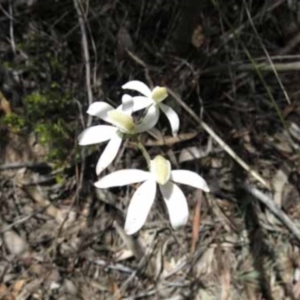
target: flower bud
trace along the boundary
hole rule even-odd
[[[162,185],[166,184],[170,178],[171,172],[171,167],[170,162],[160,155],[158,155],[152,160],[151,161],[150,167],[151,169],[151,173],[154,175],[156,182]]]
[[[123,113],[123,112],[116,110],[111,110],[113,111],[109,111],[107,114],[109,117],[111,123],[116,126],[121,130],[127,133],[128,133],[132,132],[135,126],[134,122],[131,116],[128,115]]]
[[[164,99],[168,97],[168,93],[166,88],[164,87],[155,87],[152,92],[152,99],[157,103],[159,103],[163,101]]]

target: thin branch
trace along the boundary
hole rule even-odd
[[[234,69],[238,71],[258,71],[256,70],[267,72],[271,71],[275,68],[276,72],[298,72],[300,69],[300,62],[298,59],[297,61],[278,63],[273,63],[273,66],[268,63],[254,63],[249,64],[245,63],[231,63],[229,66]],[[201,74],[204,75],[220,72],[225,71],[228,69],[228,64],[219,66],[208,69],[202,71]],[[247,74],[242,74],[241,77],[245,77],[249,74],[245,73]]]
[[[86,18],[83,12],[82,6],[80,2],[82,1],[78,0],[74,0],[74,6],[76,10],[80,27],[81,34],[82,40],[83,55],[85,67],[86,83],[86,85],[88,100],[89,105],[91,105],[93,101],[93,98],[91,84],[91,74],[90,59],[88,43],[86,28]],[[87,126],[91,126],[92,119],[90,115],[87,122]]]
[[[258,39],[270,65],[274,73],[279,85],[281,88],[286,99],[289,105],[291,102],[284,86],[282,82],[279,77],[278,73],[268,52],[265,46],[264,45],[262,40],[254,24],[252,19],[247,5],[245,1],[246,0],[244,0],[244,4],[246,9],[246,13],[248,17],[250,24],[257,38]]]
[[[279,208],[275,205],[274,200],[256,188],[252,186],[246,185],[242,185],[242,188],[245,190],[257,199],[262,203],[280,220],[290,231],[297,239],[300,243],[300,231],[290,218]]]
[[[208,134],[234,159],[239,165],[243,168],[253,177],[262,184],[269,189],[270,189],[269,183],[268,183],[255,171],[234,152],[207,124],[198,117],[194,111],[190,109],[186,103],[174,92],[172,90],[168,89],[168,90],[170,94],[183,108]]]
[[[94,260],[87,258],[89,262],[90,262],[94,264],[99,266],[103,266],[105,268],[122,272],[132,274],[136,271],[135,270],[123,265],[119,263],[110,263],[105,261],[101,259]]]
[[[10,40],[13,53],[16,54],[16,46],[14,36],[14,26],[13,21],[14,23],[13,17],[13,13],[12,0],[9,0],[9,13],[11,17],[10,19],[9,17],[10,23]]]
[[[295,62],[281,63],[273,63],[273,65],[271,65],[267,63],[256,64],[254,67],[253,64],[244,64],[239,66],[238,65],[236,69],[238,70],[245,71],[254,71],[257,69],[261,71],[273,71],[274,69],[278,72],[284,72],[299,71],[300,69],[300,62],[298,61],[293,61]]]
[[[242,32],[248,25],[249,27],[249,22],[246,22],[242,24],[237,28],[226,33],[221,36],[221,38],[223,41],[222,47],[224,47],[224,43],[225,44]],[[273,1],[271,5],[264,10],[258,11],[260,12],[251,19],[255,20],[261,18],[263,13],[271,15],[270,13],[275,9],[281,5],[285,2],[287,2],[284,0],[279,0],[275,2]],[[220,51],[219,50],[219,49],[214,50],[214,52]]]
[[[29,162],[26,162],[22,163],[11,163],[0,165],[0,171],[2,171],[12,169],[29,168],[35,168],[50,167],[45,162],[37,163]]]
[[[88,43],[86,28],[86,18],[83,12],[83,9],[80,0],[74,0],[74,6],[76,10],[81,32],[82,41],[83,55],[85,67],[86,82],[86,86],[88,101],[89,105],[91,105],[93,101],[93,98],[91,84],[91,74],[90,59]],[[76,198],[79,193],[82,187],[83,179],[85,168],[85,161],[86,151],[84,147],[81,152],[81,157],[82,159],[80,175],[79,176],[77,189],[76,194]],[[92,122],[92,118],[89,114],[86,126],[90,126]]]

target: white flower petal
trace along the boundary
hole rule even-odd
[[[79,142],[79,145],[88,145],[100,143],[108,140],[115,136],[116,132],[117,132],[117,128],[107,125],[96,125],[98,126],[93,126],[86,129],[80,134],[78,138]]]
[[[102,120],[107,121],[107,112],[108,112],[115,109],[109,104],[105,102],[99,101],[92,103],[89,107],[87,111],[88,114],[94,116],[101,118]]]
[[[133,110],[135,112],[141,110],[148,107],[153,104],[155,104],[153,100],[150,98],[149,98],[142,96],[136,96],[134,97],[133,98],[134,105]]]
[[[161,103],[160,102],[159,106],[163,112],[164,112],[170,123],[172,131],[173,136],[176,136],[179,130],[180,121],[177,113],[170,107]]]
[[[175,184],[169,181],[164,185],[159,185],[161,191],[167,207],[170,219],[171,224],[173,229],[177,229],[187,223],[189,213],[186,198],[181,189]]]
[[[196,188],[201,189],[206,192],[209,192],[210,190],[206,182],[201,176],[194,172],[187,170],[175,170],[171,171],[171,176],[170,180],[171,180],[175,182],[191,186]]]
[[[98,161],[96,168],[96,174],[99,175],[102,171],[108,167],[115,158],[117,154],[119,149],[122,142],[122,138],[117,134],[115,136],[111,138],[111,139],[104,150]]]
[[[133,97],[127,94],[124,94],[122,97],[122,104],[116,108],[118,109],[116,110],[120,110],[126,114],[130,116],[132,116],[131,115],[133,111],[134,104],[133,99]]]
[[[107,188],[121,186],[127,185],[129,184],[141,182],[151,178],[153,178],[150,172],[145,171],[136,169],[123,169],[125,170],[121,170],[111,173],[97,181],[94,185],[98,188]]]
[[[151,91],[149,87],[144,83],[140,81],[134,80],[128,82],[122,86],[123,89],[127,89],[134,90],[139,92],[145,96],[150,97],[151,95]]]
[[[153,179],[149,179],[142,184],[136,191],[133,196],[130,202],[127,213],[125,225],[125,232],[130,235],[135,233],[143,226],[146,221],[147,217],[152,206],[155,198],[156,192],[156,183]]]
[[[160,113],[159,112],[159,108],[155,105],[153,105],[149,107],[145,116],[140,123],[135,126],[135,132],[138,133],[146,131],[151,129],[155,126],[158,121]]]

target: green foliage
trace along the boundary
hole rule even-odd
[[[42,118],[40,117],[45,117],[45,108],[47,108],[47,98],[39,93],[36,92],[29,95],[24,99],[25,108],[29,117],[33,117],[35,119]]]
[[[61,117],[61,114],[65,113],[66,109],[70,108],[71,102],[70,96],[65,94],[61,93],[57,87],[57,84],[52,84],[52,88],[48,93],[42,94],[38,92],[35,92],[29,95],[24,98],[24,102],[28,116],[28,117],[33,119],[33,121],[43,118],[57,118]]]
[[[66,111],[69,112],[72,108],[71,98],[67,95],[62,94],[56,87],[51,89],[48,93],[44,94],[36,92],[29,95],[24,99],[27,115],[28,122],[38,136],[41,144],[50,148],[46,160],[54,162],[60,162],[66,159],[70,151],[70,131],[68,127],[68,122],[65,117]]]
[[[65,176],[62,174],[57,174],[55,177],[56,183],[61,184],[63,184],[65,181]]]
[[[1,123],[4,125],[8,126],[13,132],[19,132],[24,128],[25,124],[26,121],[25,121],[24,117],[22,117],[14,113],[9,113],[4,116]]]
[[[5,61],[5,63],[4,61],[2,65],[4,69],[10,69],[10,68],[12,64],[11,62],[7,61]]]
[[[27,80],[31,80],[35,82],[39,89],[27,95],[22,99],[23,107],[19,108],[17,113],[8,114],[1,119],[0,126],[8,127],[10,131],[15,132],[25,131],[34,132],[37,136],[40,144],[44,146],[48,151],[45,159],[53,164],[61,165],[70,157],[70,153],[74,148],[74,137],[72,123],[74,114],[77,114],[77,108],[74,103],[71,93],[66,92],[66,87],[61,85],[65,78],[65,67],[66,62],[57,50],[49,50],[49,40],[33,34],[28,36],[28,39],[22,43],[18,43],[16,48],[24,50],[28,55],[28,59],[24,65],[19,63],[17,66],[13,66],[13,62],[5,62],[5,68],[9,69],[12,67],[23,71],[26,75]]]
[[[72,111],[74,111],[74,107],[70,95],[63,93],[55,83],[46,93],[35,92],[23,98],[24,109],[21,114],[15,112],[4,115],[0,120],[0,128],[9,128],[9,132],[18,133],[22,132],[25,134],[26,130],[33,132],[37,135],[40,144],[44,146],[49,150],[45,159],[53,164],[60,165],[66,161],[74,146],[71,122]]]
[[[53,123],[47,122],[45,123],[37,124],[34,129],[35,133],[37,133],[38,134],[40,138],[39,139],[42,145],[46,145],[52,143],[55,139],[67,136],[65,129],[61,123],[62,122],[51,124]]]

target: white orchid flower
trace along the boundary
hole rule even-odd
[[[150,123],[155,125],[159,119],[160,109],[164,113],[169,121],[171,128],[173,136],[176,136],[179,130],[180,123],[179,118],[177,114],[171,107],[166,105],[161,102],[168,97],[168,93],[166,88],[157,86],[152,91],[147,85],[140,81],[134,80],[135,81],[130,81],[122,86],[123,89],[135,90],[144,95],[142,96],[137,96],[133,97],[134,106],[133,111],[137,111],[145,108],[149,108],[144,119],[141,123],[145,126]]]
[[[148,126],[142,125],[135,125],[132,117],[131,116],[133,109],[133,104],[132,97],[128,95],[124,95],[122,99],[122,105],[115,109],[109,104],[105,102],[95,102],[90,105],[87,112],[89,114],[97,117],[113,125],[114,126],[106,125],[100,125],[92,126],[84,130],[79,136],[79,145],[90,145],[104,142],[109,140],[109,142],[99,159],[96,168],[97,175],[99,175],[115,158],[121,145],[123,139],[126,134],[130,135],[151,129],[154,125],[148,123]]]
[[[189,213],[186,198],[181,190],[174,182],[188,185],[209,192],[209,187],[203,178],[194,172],[186,170],[171,170],[170,162],[158,154],[151,162],[150,172],[135,169],[119,170],[104,177],[95,183],[96,187],[101,189],[126,185],[134,183],[143,182],[137,189],[132,198],[128,208],[125,226],[125,230],[127,234],[133,234],[141,228],[145,222],[155,198],[158,184],[160,190],[163,196],[169,215],[171,224],[174,230],[187,223]]]

